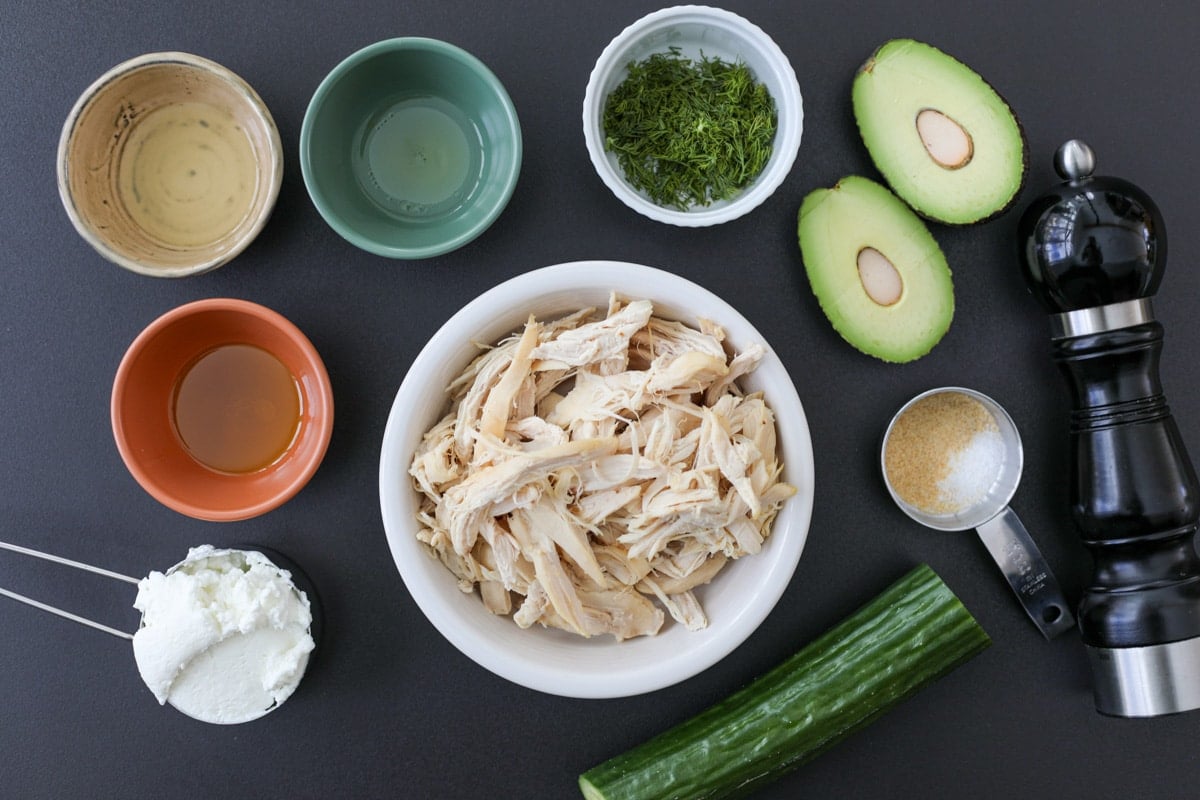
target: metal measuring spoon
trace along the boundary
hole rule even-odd
[[[213,549],[201,556],[201,560],[211,555],[222,555],[244,551],[254,551],[266,557],[268,565],[289,574],[291,588],[302,602],[307,598],[311,619],[306,631],[315,643],[320,641],[322,622],[320,605],[312,583],[304,572],[291,560],[273,549],[251,545],[232,549]],[[136,661],[138,645],[134,635],[1,587],[0,595],[132,642]],[[0,541],[0,549],[52,562],[137,586],[141,583],[139,579],[56,555]],[[277,708],[287,697],[273,702],[265,708],[250,709],[240,717],[213,717],[207,709],[188,707],[189,701],[182,701],[172,695],[165,701],[184,714],[203,722],[230,724],[258,719]],[[193,562],[194,549],[189,556],[166,571],[166,576]],[[303,676],[310,661],[306,653],[299,675]],[[144,614],[138,630],[146,626]],[[211,649],[201,655],[211,655]],[[225,705],[222,711],[229,711]]]
[[[884,435],[881,450],[881,469],[888,492],[901,510],[918,523],[940,531],[961,531],[974,528],[1032,621],[1048,640],[1075,626],[1074,619],[1057,581],[1023,524],[1009,505],[1020,481],[1023,465],[1023,451],[1020,436],[1012,419],[1002,407],[989,397],[973,390],[956,387],[943,387],[919,394],[903,406],[893,417]],[[907,502],[899,496],[888,474],[886,456],[889,441],[898,420],[917,403],[929,397],[944,393],[960,393],[980,403],[993,417],[1003,443],[1004,454],[997,474],[984,495],[966,507],[944,514],[931,513]]]

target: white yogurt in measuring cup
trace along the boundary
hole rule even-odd
[[[132,640],[140,675],[157,699],[200,721],[221,724],[241,723],[259,718],[283,703],[298,687],[315,644],[311,634],[312,614],[308,597],[294,585],[290,575],[260,552],[214,548],[207,545],[191,549],[186,559],[165,573],[154,572],[140,581],[134,607],[142,612],[142,624]]]

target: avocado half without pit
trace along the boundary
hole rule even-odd
[[[900,39],[884,43],[859,70],[853,83],[852,102],[859,131],[875,165],[897,195],[922,216],[947,224],[962,225],[982,221],[1001,213],[1014,203],[1024,180],[1027,162],[1025,136],[1013,112],[991,85],[966,65],[932,46],[912,40]]]
[[[860,176],[847,176],[831,189],[818,189],[808,194],[801,205],[798,223],[799,244],[808,279],[821,308],[839,334],[858,350],[888,362],[908,362],[927,354],[948,330],[953,316],[954,300],[950,269],[939,246],[923,222],[887,188]]]

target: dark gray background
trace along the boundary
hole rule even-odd
[[[1155,307],[1168,332],[1162,375],[1186,441],[1200,448],[1200,330],[1196,174],[1197,14],[1192,3],[761,2],[728,4],[772,34],[799,74],[806,125],[796,168],[775,195],[749,216],[712,229],[686,230],[648,221],[620,204],[594,176],[578,119],[588,73],[603,48],[625,25],[660,6],[647,2],[403,2],[14,3],[0,12],[0,433],[0,528],[3,538],[138,576],[174,564],[192,544],[258,542],[288,553],[310,573],[325,604],[326,636],[300,691],[280,711],[256,723],[229,728],[202,725],[157,704],[141,683],[128,644],[0,598],[0,797],[24,798],[214,796],[573,797],[577,773],[702,709],[780,661],[920,561],[936,568],[993,636],[993,648],[760,796],[1174,798],[1195,795],[1200,712],[1151,721],[1108,720],[1093,712],[1085,656],[1074,632],[1047,644],[1023,615],[976,539],[920,529],[892,506],[876,472],[878,438],[892,411],[915,393],[937,385],[962,384],[990,394],[1007,407],[1025,437],[1026,475],[1014,503],[1074,600],[1089,572],[1065,508],[1067,395],[1049,357],[1045,317],[1025,289],[1014,256],[1017,210],[986,225],[954,230],[933,225],[955,274],[957,312],[950,332],[932,354],[907,366],[888,365],[859,354],[834,334],[808,289],[795,240],[795,215],[804,193],[853,172],[875,176],[852,121],[848,92],[855,68],[888,37],[911,36],[940,46],[975,67],[1011,101],[1029,136],[1031,164],[1021,207],[1054,178],[1050,158],[1060,141],[1079,135],[1096,148],[1101,172],[1129,177],[1158,200],[1171,234],[1171,264]],[[728,658],[689,681],[646,696],[606,701],[569,700],[533,692],[492,676],[452,648],[418,612],[391,563],[378,512],[376,470],[383,427],[395,391],[423,342],[459,307],[502,280],[541,266],[588,257],[636,261],[682,274],[723,296],[750,319],[784,358],[806,407],[815,449],[817,492],[809,542],[789,590],[763,626]],[[286,151],[285,177],[274,216],[258,240],[230,265],[206,276],[169,282],[129,274],[99,258],[72,230],[56,194],[53,165],[60,127],[77,95],[108,67],[137,54],[170,48],[198,53],[228,66],[254,86],[274,113]],[[252,521],[219,525],[187,519],[159,505],[134,483],[113,446],[107,410],[112,377],[125,348],[146,323],[178,304],[215,295],[263,302],[293,320],[317,344],[334,382],[337,417],[328,457],[310,485],[285,507]],[[458,252],[419,263],[393,262],[355,250],[324,225],[303,189],[296,148],[306,103],[323,76],[352,50],[398,34],[447,39],[479,56],[506,83],[522,122],[526,155],[516,194],[494,228]],[[132,592],[125,586],[0,552],[0,584],[133,629]]]

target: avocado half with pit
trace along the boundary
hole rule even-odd
[[[888,189],[868,179],[849,175],[831,189],[816,189],[805,197],[798,215],[798,239],[809,283],[825,315],[843,339],[864,353],[889,362],[907,362],[927,354],[949,329],[955,307],[950,269],[939,246],[921,219]]]
[[[1011,108],[983,78],[961,62],[930,45],[907,39],[896,39],[883,44],[859,70],[852,87],[853,108],[860,133],[874,163],[896,194],[924,217],[948,224],[961,225],[982,221],[1004,212],[1016,199],[1025,177],[1027,158],[1024,134]]]

